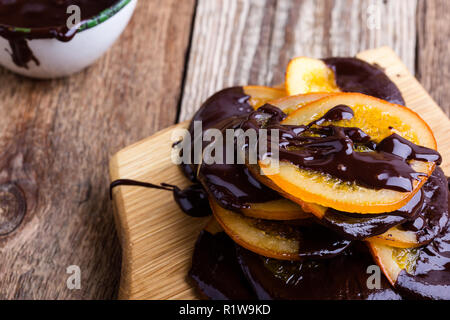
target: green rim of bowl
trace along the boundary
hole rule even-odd
[[[77,33],[90,29],[104,22],[115,15],[117,13],[133,0],[120,0],[109,8],[106,9],[95,16],[86,20],[82,21],[80,26],[77,31]],[[16,32],[31,33],[33,30],[33,28],[13,27],[9,27],[12,31]]]
[[[121,0],[111,7],[107,9],[106,9],[94,17],[87,20],[83,22],[78,31],[79,32],[92,28],[104,22],[113,16],[126,6],[128,4],[133,0]]]

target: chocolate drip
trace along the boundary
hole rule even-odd
[[[257,300],[255,296],[244,276],[237,261],[234,245],[234,243],[225,233],[221,232],[214,235],[206,231],[202,231],[196,243],[194,251],[191,269],[188,276],[192,279],[203,296],[213,300]]]
[[[438,166],[427,182],[421,189],[425,196],[423,206],[417,218],[401,225],[400,229],[416,233],[418,242],[422,244],[429,243],[445,229],[449,221],[449,213],[447,200],[448,194],[446,186],[447,179],[442,169]]]
[[[358,92],[385,100],[395,104],[406,105],[401,93],[398,88],[381,69],[355,58],[329,58],[322,60],[335,72],[335,76],[338,87],[344,92]]]
[[[211,215],[213,214],[209,205],[208,197],[201,185],[195,184],[187,188],[182,190],[176,186],[164,183],[160,185],[157,185],[149,183],[125,179],[117,180],[111,183],[110,188],[110,198],[112,198],[112,192],[115,187],[122,186],[133,186],[170,191],[173,193],[174,199],[182,211],[188,215],[194,217],[203,217]]]
[[[199,179],[210,195],[224,208],[234,211],[250,208],[252,203],[263,203],[283,198],[276,192],[262,184],[252,176],[248,168],[244,165],[211,164],[213,165],[201,165],[199,172]]]
[[[434,162],[439,166],[442,162],[441,155],[437,152],[424,147],[418,146],[407,140],[397,134],[392,134],[392,135],[384,139],[376,148],[377,151],[383,152],[395,155],[405,160],[414,160],[428,162]]]
[[[287,161],[301,168],[327,174],[346,182],[353,182],[361,186],[374,189],[388,189],[401,192],[413,192],[414,181],[425,175],[414,171],[407,161],[411,160],[424,161],[432,161],[439,165],[441,161],[439,153],[434,150],[418,146],[395,134],[385,139],[378,145],[371,141],[369,136],[357,128],[348,128],[331,125],[324,127],[320,125],[327,122],[351,119],[353,112],[350,107],[341,105],[331,109],[321,118],[307,125],[295,126],[283,126],[275,120],[266,120],[264,124],[258,123],[254,119],[263,118],[264,114],[272,115],[276,106],[266,105],[254,112],[260,114],[259,116],[253,115],[243,125],[244,129],[266,125],[265,129],[280,129],[280,143],[279,156],[281,161]],[[361,147],[367,148],[368,152],[359,152],[354,149]],[[271,140],[269,136],[268,149],[270,153]]]
[[[9,41],[11,48],[11,57],[16,65],[23,68],[28,68],[30,62],[39,63],[28,45],[28,40],[39,39],[50,39],[54,38],[66,42],[71,40],[77,31],[77,27],[70,29],[67,26],[67,21],[71,15],[66,12],[70,5],[76,5],[80,8],[81,22],[98,14],[118,2],[118,0],[98,0],[94,1],[90,0],[35,0],[31,1],[27,0],[0,0],[0,35]],[[30,28],[30,32],[26,32],[16,29]]]
[[[262,203],[283,198],[279,194],[261,183],[251,175],[250,171],[246,165],[242,164],[237,164],[237,151],[235,145],[234,154],[234,164],[202,164],[198,172],[198,178],[201,182],[207,191],[221,206],[230,210],[238,211],[250,207],[252,203]],[[227,159],[227,148],[225,147],[228,138],[226,137],[225,130],[235,128],[235,123],[240,124],[244,119],[238,119],[237,121],[225,127],[222,132],[224,136],[223,159]]]
[[[338,235],[332,231],[326,228],[324,228],[318,225],[313,225],[305,227],[299,227],[299,231],[301,234],[299,249],[299,256],[304,259],[329,259],[337,256],[343,253],[352,243],[351,241],[343,239]]]
[[[10,55],[16,65],[23,68],[28,68],[28,64],[33,61],[36,65],[40,65],[40,63],[34,55],[32,51],[29,47],[26,39],[20,38],[14,39],[10,37],[9,42],[11,49]],[[1,30],[0,33],[1,35]]]
[[[262,300],[382,300],[401,300],[400,296],[394,292],[386,279],[382,276],[380,289],[369,289],[367,283],[370,276],[366,270],[375,263],[365,247],[362,245],[349,248],[346,252],[334,258],[321,260],[309,260],[301,262],[292,262],[270,259],[259,256],[237,245],[237,252],[238,260],[245,275],[252,286],[258,298]]]
[[[340,212],[331,208],[328,208],[324,216],[320,221],[320,223],[333,230],[347,239],[354,240],[363,240],[375,236],[380,235],[392,228],[408,221],[416,218],[421,211],[424,204],[424,193],[420,190],[407,205],[399,210],[388,214],[378,215],[365,215]]]

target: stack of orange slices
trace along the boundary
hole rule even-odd
[[[421,252],[448,229],[448,191],[447,180],[439,167],[440,159],[435,138],[431,129],[423,119],[409,108],[361,93],[343,92],[338,86],[335,72],[322,60],[300,57],[291,61],[286,72],[286,82],[284,88],[271,88],[252,86],[244,87],[244,92],[250,97],[249,102],[258,113],[264,114],[268,108],[277,108],[283,116],[271,127],[264,123],[261,128],[280,128],[289,132],[286,137],[288,144],[278,146],[289,155],[276,162],[261,158],[256,164],[246,164],[248,170],[258,182],[280,194],[281,199],[251,204],[237,211],[224,206],[211,195],[210,202],[216,220],[226,234],[240,246],[260,256],[281,261],[303,261],[318,259],[329,259],[343,254],[356,242],[366,245],[391,285],[396,288],[399,275],[403,273],[414,274]],[[337,108],[341,108],[342,117],[330,116]],[[309,248],[315,240],[320,248],[317,252]],[[344,151],[336,141],[343,142],[348,149]],[[438,272],[447,272],[443,277],[450,278],[447,270],[434,270]],[[355,157],[355,161],[345,162],[349,156]],[[364,178],[372,172],[376,173],[376,177]],[[380,181],[378,185],[370,185],[373,180]],[[400,161],[402,166],[395,172],[396,166]],[[352,138],[356,131],[359,140]],[[302,156],[301,161],[290,160]],[[357,160],[371,158],[365,162]],[[354,168],[360,164],[365,166]]]

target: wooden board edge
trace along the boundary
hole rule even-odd
[[[380,48],[363,51],[357,54],[357,57],[365,61],[371,62],[373,60],[377,60],[373,57],[382,56],[388,56],[392,59],[396,61],[396,65],[401,66],[406,70],[409,70],[404,63],[395,52],[392,48],[385,46]],[[423,95],[423,98],[428,98],[432,102],[434,106],[438,108],[445,117],[446,119],[450,120],[443,110],[431,96],[415,76],[408,71],[408,76],[409,80],[414,82],[414,86],[417,86],[417,88],[420,88],[420,95]],[[393,82],[396,83],[396,77],[390,77]]]
[[[130,249],[130,237],[128,229],[127,219],[122,216],[122,213],[125,212],[124,207],[124,201],[122,192],[113,189],[112,197],[113,215],[116,227],[116,231],[118,235],[122,252],[121,273],[118,296],[118,300],[126,300],[130,299],[131,273],[131,267],[129,264],[130,259],[126,258],[131,254]],[[110,159],[110,178],[111,182],[118,179],[119,175],[119,168],[118,153]]]
[[[374,57],[381,56],[388,56],[392,59],[396,61],[396,65],[401,66],[406,70],[408,70],[406,66],[403,62],[395,52],[394,50],[389,47],[380,47],[382,48],[368,50],[360,52],[357,57],[369,62],[373,60]],[[437,108],[436,112],[440,112],[444,119],[447,119],[450,125],[450,120],[442,109],[433,98],[422,85],[415,76],[408,71],[407,75],[408,77],[408,81],[414,82],[414,87],[418,87],[416,88],[421,91],[416,94],[423,96],[423,99],[429,99],[430,103],[431,103]],[[389,77],[395,84],[397,80],[395,76]],[[371,57],[370,59],[367,57]]]
[[[131,244],[129,231],[128,221],[125,215],[125,204],[121,187],[116,187],[112,192],[112,197],[113,213],[115,224],[122,250],[122,256],[121,277],[119,287],[118,300],[127,300],[131,299],[132,271],[132,266],[129,262],[131,261]],[[157,137],[161,136],[177,128],[182,129],[187,128],[189,124],[189,120],[181,123],[171,126],[160,131],[149,137],[139,141],[122,149],[112,156],[109,163],[109,169],[110,183],[121,178],[120,166],[119,165],[124,154],[133,149],[137,146],[149,143]],[[126,177],[131,179],[134,177]]]

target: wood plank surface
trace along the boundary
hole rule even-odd
[[[165,191],[135,187],[123,186],[114,189],[114,197],[116,220],[121,236],[124,258],[119,298],[124,299],[197,299],[197,294],[186,277],[191,264],[192,253],[197,235],[209,218],[191,218],[181,212],[170,193]],[[164,130],[154,136],[137,143],[119,152],[112,158],[110,166],[111,180],[122,179],[132,179],[158,184],[163,182],[184,187],[190,184],[180,170],[171,160],[171,145],[180,138],[174,134],[175,129],[186,128],[187,122],[175,126]],[[444,159],[443,168],[447,175],[450,175],[450,121],[390,48],[384,48],[364,52],[357,56],[371,63],[376,63],[385,69],[387,74],[399,87],[409,107],[417,112],[429,123],[438,139],[439,149]]]
[[[118,43],[99,61],[92,67],[67,79],[52,81],[35,81],[16,76],[2,69],[0,73],[0,208],[0,231],[12,233],[0,237],[0,299],[107,299],[116,297],[120,271],[121,253],[114,226],[111,206],[108,194],[108,162],[111,155],[127,145],[174,123],[176,117],[192,17],[195,4],[193,0],[144,0],[139,3],[132,21]],[[81,270],[81,290],[69,291],[66,285],[66,267],[77,264]],[[13,219],[18,210],[11,183],[15,183],[23,190],[28,208],[23,221]]]
[[[417,77],[432,96],[448,115],[450,115],[450,61],[449,57],[450,47],[450,2],[446,0],[419,0],[417,15],[417,36],[418,40],[417,47]]]
[[[205,99],[217,90],[228,86],[249,84],[274,85],[284,82],[284,70],[290,59],[296,56],[308,56],[320,58],[331,56],[352,56],[361,51],[382,46],[388,46],[394,49],[407,66],[410,71],[414,73],[416,42],[416,25],[415,21],[417,0],[375,0],[226,0],[199,0],[198,5],[188,71],[180,116],[181,121],[188,120]]]

